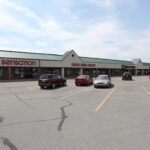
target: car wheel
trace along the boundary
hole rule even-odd
[[[63,84],[63,86],[66,86],[66,81],[64,81]]]
[[[56,88],[56,84],[54,83],[52,83],[52,88],[55,89]]]
[[[40,86],[42,90],[43,88],[44,90],[44,86]]]
[[[95,86],[94,84],[94,88],[97,88],[96,84]]]
[[[77,85],[79,84],[75,83],[76,86],[79,86]]]

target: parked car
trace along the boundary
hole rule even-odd
[[[52,87],[53,89],[57,87],[58,86],[65,86],[66,84],[66,79],[62,78],[59,74],[44,74],[40,76],[38,83],[39,85],[42,89],[46,87]]]
[[[88,75],[79,75],[76,79],[75,77],[75,82],[76,86],[81,85],[88,85],[93,84],[93,80],[92,77],[91,77]]]
[[[111,87],[111,80],[110,76],[106,75],[100,75],[95,79],[94,84],[94,86],[95,88],[100,87]]]
[[[132,80],[132,74],[129,72],[124,72],[122,75],[122,80]]]

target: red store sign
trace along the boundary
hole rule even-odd
[[[96,67],[96,64],[85,64],[81,63],[83,64],[77,63],[72,63],[72,66],[85,67]]]
[[[1,62],[2,65],[9,66],[36,66],[37,62],[36,64],[36,61],[28,60],[14,60],[6,59],[2,59]]]
[[[122,68],[125,69],[135,69],[136,67],[137,66],[132,66],[122,65]]]

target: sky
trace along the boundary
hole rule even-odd
[[[150,0],[0,0],[0,49],[3,50],[22,51],[42,53],[59,54],[63,54],[69,50],[73,50],[80,56],[115,59],[130,60],[137,58],[141,58],[144,62],[150,62],[150,8],[149,10]]]

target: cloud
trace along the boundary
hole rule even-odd
[[[145,60],[149,61],[150,51],[150,29],[140,31],[136,32],[129,31],[123,28],[123,24],[121,24],[120,19],[112,17],[113,13],[109,17],[103,16],[104,17],[103,21],[97,21],[91,23],[86,25],[87,19],[90,23],[89,18],[85,18],[82,20],[77,19],[76,25],[75,23],[72,28],[78,26],[81,32],[77,31],[76,33],[74,30],[69,31],[65,25],[69,22],[63,22],[58,21],[58,19],[51,16],[47,19],[40,17],[34,12],[26,8],[11,2],[7,0],[0,0],[0,20],[4,20],[0,22],[0,31],[5,33],[10,36],[0,36],[0,48],[15,50],[20,50],[14,47],[19,47],[23,50],[28,51],[30,50],[25,50],[29,47],[32,51],[44,52],[43,51],[42,47],[48,47],[48,51],[53,53],[54,51],[58,53],[61,52],[63,53],[65,50],[74,49],[81,56],[99,57],[106,58],[126,59],[130,60],[133,58],[140,57]],[[129,0],[87,0],[101,7],[109,9],[115,9],[119,3],[131,3]],[[70,0],[64,0],[60,2],[56,1],[53,2],[63,7],[65,13],[69,13],[73,14],[71,7],[73,7],[73,2]],[[36,23],[36,27],[29,21],[34,20]],[[24,14],[23,16],[17,16],[17,13],[20,13]],[[133,0],[132,4],[134,4],[138,1]],[[56,49],[63,49],[64,51],[59,51]],[[80,26],[81,20],[84,25]],[[27,16],[25,20],[24,15]],[[18,33],[19,34],[21,38],[18,37]],[[14,10],[16,13],[12,13]],[[66,27],[64,30],[64,26]]]
[[[70,14],[71,14],[72,10],[71,12],[71,9],[74,3],[73,0],[52,0],[52,2],[56,5],[58,6],[56,7],[60,8],[58,9],[65,13]]]
[[[24,38],[22,38],[18,37],[18,38],[14,36],[0,36],[0,43],[1,47],[3,45],[13,45],[11,46],[16,45],[16,41],[17,43],[17,45],[20,46],[28,43],[27,42]]]
[[[28,16],[30,18],[34,19],[38,21],[40,21],[40,19],[35,13],[31,11],[27,8],[23,7],[9,1],[5,0],[0,0],[0,8],[3,10],[5,10],[5,8],[9,9],[8,8],[18,11],[16,12],[22,12]]]
[[[68,32],[63,29],[62,28],[58,22],[53,19],[49,20],[44,20],[36,15],[36,14],[28,9],[8,1],[0,0],[0,20],[4,20],[0,22],[0,30],[3,31],[11,33],[13,32],[15,33],[22,34],[28,37],[47,37],[52,38],[58,40],[64,40],[68,39],[72,37],[72,34]],[[28,19],[24,20],[21,18],[17,18],[17,16],[15,16],[10,12],[8,10],[9,7],[17,12],[21,12],[27,15],[29,19],[30,18],[31,18],[36,21],[36,24],[38,24],[38,27],[31,27],[34,26],[29,24],[31,24],[29,20]]]
[[[121,29],[121,25],[120,24],[117,20],[112,20],[114,21],[108,21],[100,22],[95,25],[94,25],[87,27],[85,33],[81,35],[81,34],[77,36],[77,38],[68,43],[65,43],[64,46],[67,49],[75,49],[76,52],[81,56],[99,57],[102,58],[110,58],[123,59],[130,60],[134,58],[140,57],[148,61],[150,54],[150,34],[150,30],[146,31],[142,31],[137,33],[131,32]]]
[[[43,47],[48,46],[48,43],[47,42],[37,41],[34,43],[38,46]]]
[[[111,0],[89,0],[89,2],[93,3],[101,7],[108,8],[115,8],[115,5],[113,1]]]
[[[39,30],[34,28],[29,25],[27,21],[25,21],[21,18],[22,19],[18,19],[16,15],[15,17],[11,12],[10,9],[8,12],[8,7],[10,7],[10,6],[18,12],[18,11],[22,11],[27,14],[34,19],[36,18],[37,19],[36,15],[32,15],[35,13],[33,13],[27,9],[22,7],[20,7],[14,4],[9,2],[6,0],[7,1],[0,0],[0,20],[3,20],[1,21],[0,22],[0,31],[5,32],[10,34],[11,33],[17,33],[22,34],[28,36],[34,36],[38,34],[39,34]]]
[[[115,42],[114,35],[117,39],[117,35],[121,34],[121,32],[118,28],[117,22],[115,21],[107,21],[103,22],[100,22],[95,25],[88,26],[83,34],[79,34],[76,39],[70,42],[69,45],[67,42],[66,47],[68,49],[76,49],[80,54],[81,55],[91,55],[95,57],[98,56],[104,57],[109,55],[107,53],[108,51],[110,52],[114,50],[115,49],[110,46],[109,46],[108,42],[114,43]],[[104,52],[104,53],[101,52],[105,51]],[[112,45],[111,43],[110,45]],[[95,53],[92,53],[93,52]]]
[[[56,40],[67,40],[74,37],[74,35],[72,33],[68,32],[61,28],[61,27],[58,22],[57,22],[54,20],[48,20],[50,21],[42,22],[40,23],[41,29],[42,30],[44,35],[47,36],[48,36]]]
[[[118,5],[122,4],[123,5],[128,5],[128,8],[130,6],[134,6],[135,8],[135,6],[138,2],[138,0],[88,0],[88,2],[95,4],[95,5],[108,10],[113,10],[117,9]]]

